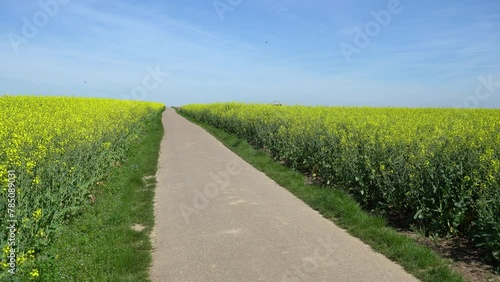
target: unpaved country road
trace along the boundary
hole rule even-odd
[[[165,137],[162,142],[155,202],[156,221],[153,236],[154,249],[151,276],[152,281],[376,281],[418,281],[400,267],[332,223],[260,172],[245,162],[205,131],[181,117],[172,109],[167,109],[164,114]]]

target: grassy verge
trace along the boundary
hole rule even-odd
[[[156,179],[144,176],[155,176],[160,144],[163,134],[163,128],[160,114],[149,124],[144,140],[131,150],[131,154],[126,162],[115,166],[109,176],[97,184],[95,195],[90,199],[91,203],[81,215],[60,230],[48,250],[48,254],[41,266],[40,280],[47,281],[147,281],[152,247],[149,235],[154,225],[154,211],[153,202]]]
[[[453,271],[450,266],[450,261],[442,258],[428,248],[419,244],[413,240],[389,227],[384,219],[369,214],[362,210],[353,198],[341,190],[327,188],[306,184],[306,180],[303,175],[276,162],[264,152],[254,148],[244,140],[240,139],[233,135],[205,123],[199,122],[179,112],[182,116],[199,125],[246,161],[291,192],[325,217],[345,229],[354,236],[359,238],[377,251],[404,267],[406,271],[423,281],[464,281],[463,277]]]

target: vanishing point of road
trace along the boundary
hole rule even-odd
[[[374,251],[367,245],[323,217],[289,192],[237,156],[204,130],[181,117],[172,109],[167,109],[162,116],[166,134],[162,142],[157,178],[158,182],[155,199],[155,227],[153,233],[153,260],[150,273],[152,281],[376,281],[418,281],[400,266]]]

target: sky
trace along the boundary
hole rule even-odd
[[[0,0],[0,94],[45,95],[59,95],[155,101],[171,106],[190,104],[235,101],[253,103],[270,103],[341,106],[440,107],[485,107],[500,108],[500,0],[420,0],[355,0],[349,1],[327,0],[304,1],[294,0],[204,0],[181,1],[136,0]]]

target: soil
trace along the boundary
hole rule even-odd
[[[415,232],[406,230],[407,231],[400,230],[401,233],[414,239],[418,242],[432,249],[441,256],[451,260],[451,265],[454,270],[464,276],[467,281],[475,282],[477,281],[500,282],[500,275],[495,274],[495,270],[493,265],[485,260],[486,252],[476,247],[467,239],[458,237],[456,238],[429,238]]]

